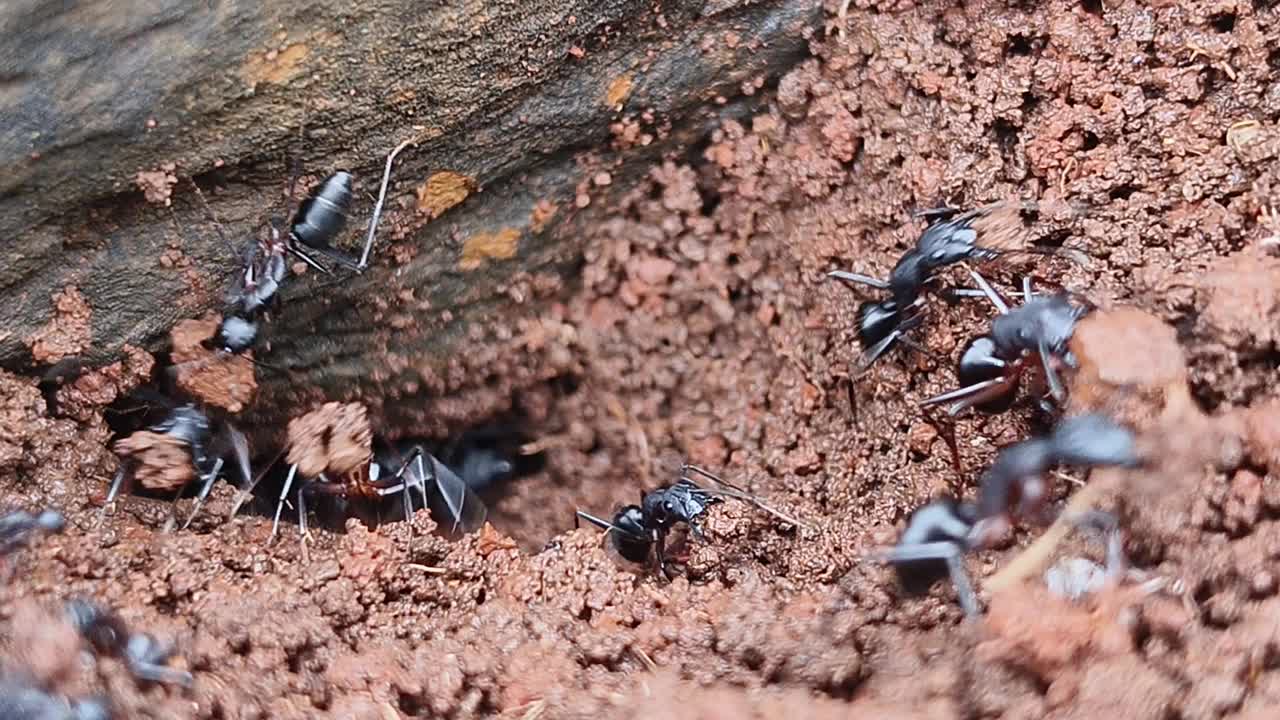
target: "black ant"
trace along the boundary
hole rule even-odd
[[[132,633],[122,619],[113,612],[85,598],[73,598],[66,606],[67,615],[74,627],[97,654],[122,659],[132,676],[142,681],[191,687],[194,677],[188,672],[167,667],[165,663],[174,655],[173,646],[161,642],[148,633]]]
[[[748,502],[790,524],[801,527],[806,525],[770,507],[741,488],[699,467],[686,464],[681,467],[676,483],[642,494],[640,505],[627,505],[618,510],[610,522],[580,510],[575,514],[575,528],[581,518],[606,531],[614,548],[623,559],[637,564],[647,562],[651,552],[656,552],[656,564],[663,574],[669,577],[665,555],[666,535],[679,523],[685,523],[698,540],[706,540],[699,521],[709,506],[730,498]],[[708,488],[699,486],[690,478],[691,473],[710,481],[718,487]]]
[[[189,485],[198,480],[200,487],[193,509],[182,527],[186,528],[194,520],[214,483],[229,462],[234,462],[245,484],[251,479],[249,447],[245,435],[229,422],[218,422],[215,428],[208,415],[194,404],[188,403],[171,408],[161,421],[147,429],[135,433],[117,442],[115,449],[120,458],[120,466],[111,484],[100,518],[112,507],[118,495],[135,481],[147,490],[180,493]]]
[[[897,342],[911,344],[905,335],[923,322],[924,292],[929,287],[939,271],[963,261],[985,262],[1017,254],[1057,254],[1057,248],[1009,247],[1009,233],[994,228],[989,232],[974,226],[1002,212],[1029,209],[1024,205],[1000,202],[962,212],[951,208],[938,208],[916,213],[929,223],[914,247],[903,254],[895,265],[887,281],[861,274],[843,271],[831,271],[829,277],[890,292],[891,298],[880,301],[866,301],[858,307],[858,335],[864,351],[857,364],[856,372],[862,373]],[[982,291],[970,288],[951,288],[937,291],[947,299],[982,296]]]
[[[353,175],[345,170],[338,170],[312,189],[294,214],[286,232],[280,219],[271,219],[266,239],[250,245],[243,257],[243,271],[230,297],[230,306],[216,334],[217,348],[226,353],[241,354],[254,345],[259,327],[259,317],[273,302],[287,275],[286,254],[291,253],[319,272],[332,275],[311,253],[318,253],[357,273],[361,273],[366,269],[389,184],[392,166],[397,155],[417,139],[411,139],[395,147],[388,156],[377,202],[371,218],[362,257],[358,260],[333,247],[331,242],[345,229],[353,196]],[[220,226],[215,222],[215,229],[222,235]]]
[[[964,555],[986,548],[974,534],[980,512],[976,505],[944,496],[922,506],[912,514],[898,544],[894,547],[877,555],[877,559],[891,565],[904,592],[912,596],[924,595],[940,580],[949,578],[956,590],[958,601],[966,615],[975,616],[981,613],[978,597],[963,563]],[[1122,576],[1127,566],[1123,556],[1121,535],[1114,515],[1101,511],[1091,511],[1067,518],[1072,525],[1085,530],[1104,529],[1106,538],[1107,565],[1106,580]],[[1079,596],[1079,578],[1065,576],[1061,572],[1047,575],[1051,590],[1071,599]]]
[[[112,716],[105,698],[93,698],[69,702],[66,698],[35,687],[24,682],[20,683],[10,679],[0,679],[0,718],[7,720],[110,720]]]
[[[289,424],[286,462],[290,465],[276,507],[270,539],[277,537],[283,506],[295,488],[300,531],[304,540],[309,536],[307,528],[307,497],[314,495],[349,500],[361,499],[375,502],[395,494],[401,494],[406,521],[411,520],[414,508],[411,491],[416,488],[422,498],[422,506],[431,507],[437,518],[447,513],[453,520],[452,533],[472,531],[484,522],[486,507],[454,471],[418,445],[408,444],[374,453],[372,434],[364,404],[331,402],[292,420]],[[233,515],[252,489],[252,484],[242,492],[232,511]],[[433,499],[427,492],[428,481],[438,490],[438,498]]]
[[[1137,468],[1145,462],[1137,447],[1136,437],[1132,431],[1099,413],[1088,413],[1061,419],[1047,436],[1032,438],[1005,447],[999,452],[995,461],[980,480],[977,523],[974,533],[984,546],[1002,535],[1009,525],[1011,516],[1029,518],[1042,522],[1049,520],[1045,513],[1047,490],[1044,475],[1055,465],[1086,468],[1109,467]]]
[[[25,544],[35,533],[48,534],[60,533],[65,529],[66,521],[63,515],[57,511],[47,510],[35,515],[23,510],[19,510],[0,516],[0,558],[2,558]]]
[[[1048,436],[1033,438],[1005,447],[981,479],[978,503],[960,503],[947,496],[926,504],[913,513],[897,545],[877,557],[894,566],[904,590],[914,595],[924,592],[939,580],[949,574],[966,614],[977,614],[979,605],[962,562],[964,554],[989,547],[1008,529],[1011,514],[1047,522],[1045,473],[1057,465],[1085,467],[1136,467],[1142,464],[1133,433],[1101,414],[1088,414],[1062,419]],[[1094,511],[1066,518],[1076,526],[1116,528],[1116,521],[1110,514]]]
[[[957,378],[961,387],[921,401],[922,408],[951,402],[946,412],[953,416],[971,407],[988,414],[1002,413],[1012,407],[1025,372],[1032,371],[1032,383],[1044,411],[1050,412],[1065,401],[1066,393],[1060,374],[1061,370],[1076,367],[1076,360],[1067,347],[1077,322],[1094,308],[1086,299],[1080,305],[1072,302],[1077,296],[1066,292],[1045,296],[1034,296],[1029,278],[1024,278],[1022,294],[1025,299],[1024,304],[1011,310],[1000,296],[980,274],[970,269],[971,276],[1000,313],[992,322],[990,332],[970,340],[961,352],[957,365]]]

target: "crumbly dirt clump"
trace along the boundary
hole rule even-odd
[[[287,463],[297,466],[303,477],[316,477],[324,473],[343,476],[367,465],[372,454],[372,434],[366,407],[359,403],[343,403],[331,402],[290,421],[288,428],[288,446]]]
[[[139,486],[152,490],[170,492],[179,491],[193,479],[195,472],[191,451],[182,440],[171,435],[145,430],[134,433],[116,442],[115,449]]]
[[[253,398],[257,385],[251,351],[240,354],[231,354],[206,347],[205,343],[216,336],[222,318],[218,315],[212,315],[204,318],[184,320],[178,323],[171,332],[173,366],[176,384],[186,393],[206,404],[221,408],[231,413],[240,413]]]

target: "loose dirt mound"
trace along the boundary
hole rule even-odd
[[[833,36],[812,38],[813,56],[782,79],[766,112],[718,127],[699,156],[659,163],[595,231],[577,291],[547,319],[581,371],[571,382],[531,385],[522,400],[549,439],[547,469],[512,486],[491,508],[492,529],[449,543],[434,537],[425,511],[417,514],[410,553],[405,522],[370,531],[351,521],[345,534],[316,531],[305,563],[291,531],[269,548],[263,517],[224,518],[233,490],[223,484],[190,531],[162,534],[165,504],[132,498],[100,529],[95,509],[114,468],[100,414],[54,420],[32,382],[0,377],[0,491],[17,506],[62,508],[72,527],[17,554],[14,580],[0,589],[0,651],[7,665],[34,667],[38,682],[75,696],[104,690],[124,718],[635,717],[837,717],[1173,718],[1266,717],[1280,704],[1279,494],[1275,266],[1264,245],[1279,183],[1271,134],[1280,118],[1280,10],[1263,3],[898,3],[867,10],[855,2]],[[988,619],[963,624],[949,588],[922,599],[901,598],[888,571],[858,559],[888,541],[909,511],[939,492],[967,493],[999,447],[1032,431],[1030,406],[996,417],[964,416],[955,427],[964,471],[956,474],[942,432],[915,404],[954,385],[951,357],[993,314],[984,301],[934,305],[920,338],[928,353],[895,351],[855,382],[857,296],[823,277],[837,266],[883,277],[923,227],[910,213],[937,205],[972,206],[1009,197],[1044,203],[1029,228],[1034,243],[1083,250],[1089,264],[1042,258],[1032,271],[1109,306],[1134,305],[1146,313],[1091,329],[1080,401],[1122,410],[1155,446],[1160,467],[1151,473],[1097,473],[1125,521],[1131,558],[1161,589],[1114,588],[1077,607],[1049,597],[1031,581],[993,597]],[[668,584],[616,564],[593,529],[570,530],[575,507],[603,514],[671,478],[682,459],[720,470],[816,527],[798,532],[738,503],[715,506],[705,526],[710,542],[676,541],[686,571]],[[32,654],[74,651],[60,634],[36,650],[18,629],[74,591],[116,606],[129,623],[177,642],[194,689],[138,687],[113,660],[71,674],[65,658]],[[1135,357],[1175,339],[1186,361],[1108,364],[1130,342]],[[969,562],[978,584],[1020,551],[1014,547]],[[995,266],[992,281],[1007,288],[1017,276]],[[1085,541],[1062,551],[1098,554]]]

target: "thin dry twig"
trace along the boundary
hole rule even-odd
[[[447,574],[448,570],[445,568],[431,566],[415,563],[406,563],[403,567],[434,575],[442,575]]]
[[[415,145],[425,139],[427,132],[423,131],[397,145],[388,155],[378,197],[371,217],[364,249],[356,272],[362,272],[368,265],[368,260],[382,212],[390,179],[393,164],[397,156],[405,149],[411,145]]]
[[[630,647],[631,650],[645,667],[649,672],[653,673],[657,671],[658,667],[656,663],[641,649],[637,647]]]

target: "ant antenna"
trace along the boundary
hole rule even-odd
[[[411,144],[415,144],[422,136],[418,135],[401,143],[392,150],[387,158],[379,194],[371,218],[367,237],[363,252],[359,263],[355,269],[357,273],[361,273],[368,265],[368,259],[372,248],[377,226],[379,222],[385,200],[393,163],[397,155]]]
[[[188,179],[193,188],[203,207],[205,214],[213,224],[216,232],[221,239],[235,257],[239,258],[239,253],[233,244],[223,231],[222,226],[204,195],[198,183],[192,177]]]

